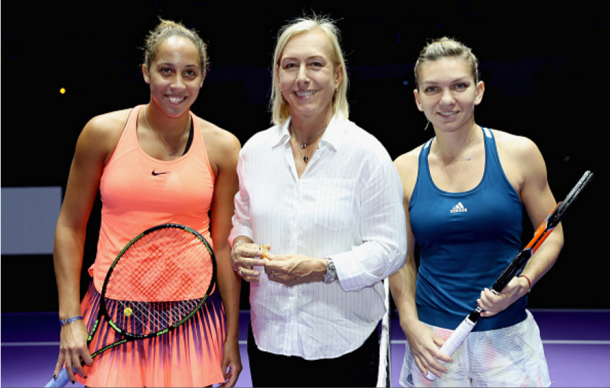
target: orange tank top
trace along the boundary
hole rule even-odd
[[[89,270],[97,290],[101,292],[104,279],[110,266],[123,247],[137,235],[150,227],[165,223],[179,223],[197,230],[212,244],[209,231],[210,220],[208,216],[213,196],[215,178],[208,158],[198,119],[191,113],[193,124],[193,141],[187,153],[178,159],[170,161],[162,161],[151,157],[142,150],[138,141],[136,127],[139,112],[143,105],[134,108],[130,114],[126,126],[114,152],[104,169],[100,182],[100,190],[102,205],[102,212],[100,232],[95,263]]]

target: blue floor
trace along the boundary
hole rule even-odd
[[[610,375],[607,371],[610,363],[610,310],[533,310],[533,314],[540,327],[553,386],[566,387],[610,387]],[[43,386],[52,376],[58,352],[59,330],[56,313],[2,313],[1,386],[28,387]],[[398,381],[402,359],[404,355],[405,337],[395,319],[392,323],[391,337],[392,343],[392,386],[399,386]],[[244,369],[236,386],[247,387],[251,386],[246,348],[247,327],[249,319],[249,312],[245,311],[241,313],[240,326],[240,340]]]

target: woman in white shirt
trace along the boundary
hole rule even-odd
[[[273,65],[272,105],[274,126],[253,136],[242,149],[237,167],[241,188],[235,198],[236,208],[230,240],[235,270],[250,284],[251,328],[248,344],[250,367],[254,386],[373,386],[377,377],[378,353],[377,325],[384,313],[382,280],[403,266],[406,253],[406,232],[402,186],[396,170],[385,148],[372,136],[348,120],[347,86],[348,78],[336,26],[326,18],[300,18],[281,29],[276,48]],[[288,382],[279,376],[293,376]],[[262,247],[269,249],[264,258]]]

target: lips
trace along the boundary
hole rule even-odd
[[[166,96],[171,103],[175,104],[179,104],[185,100],[187,99],[187,97],[171,96],[167,95],[169,96]]]
[[[457,114],[459,112],[457,111],[452,111],[448,112],[438,112],[438,114],[444,117],[449,117]]]
[[[316,92],[317,94],[317,90],[308,90],[306,91],[296,91],[295,94],[299,97],[307,97],[315,94]]]

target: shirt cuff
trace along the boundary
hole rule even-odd
[[[243,236],[247,237],[254,241],[253,236],[252,229],[249,227],[245,225],[241,225],[237,224],[232,229],[228,240],[231,247],[233,247],[234,240],[238,237]]]

